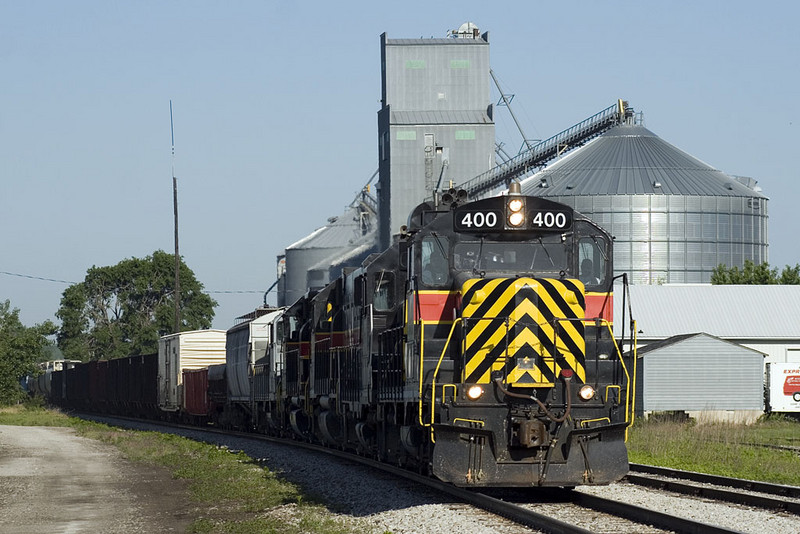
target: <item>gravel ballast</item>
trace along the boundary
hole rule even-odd
[[[522,533],[533,531],[436,494],[430,490],[348,461],[328,457],[298,448],[251,439],[218,435],[188,430],[179,432],[186,436],[244,452],[250,457],[261,460],[264,465],[328,503],[334,511],[364,521],[364,526],[373,527],[376,532],[390,531],[395,534],[469,532],[475,534],[499,532]],[[800,532],[800,517],[792,514],[756,509],[638,487],[623,482],[606,486],[584,486],[577,490],[746,533],[796,534]],[[593,525],[581,525],[591,530]],[[569,517],[559,517],[566,522]],[[549,513],[542,507],[542,513]]]

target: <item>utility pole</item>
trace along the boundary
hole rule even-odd
[[[170,99],[170,117],[172,148],[172,172],[173,194],[174,224],[175,265],[174,298],[175,305],[174,326],[174,333],[179,333],[181,324],[180,301],[180,281],[179,276],[180,266],[178,222],[178,210],[177,181],[175,173],[175,157],[174,134],[173,119],[172,102]]]

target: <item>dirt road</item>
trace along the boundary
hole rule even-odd
[[[0,529],[4,534],[40,533],[131,533],[184,532],[192,519],[193,507],[188,501],[184,482],[173,480],[166,470],[127,462],[113,446],[76,436],[72,429],[51,427],[24,427],[0,425]]]

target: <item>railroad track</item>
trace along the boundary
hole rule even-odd
[[[582,534],[597,532],[635,533],[639,534],[672,532],[698,534],[727,534],[740,532],[690,519],[573,490],[534,488],[513,489],[494,491],[459,488],[410,471],[346,452],[314,444],[249,433],[197,427],[119,417],[102,416],[103,422],[116,421],[128,421],[172,429],[181,429],[287,445],[333,456],[347,461],[361,464],[426,487],[439,495],[444,495],[483,510],[487,513],[503,517],[529,529],[547,533]],[[99,416],[86,415],[95,420]]]
[[[639,464],[631,464],[631,473],[625,477],[625,481],[638,485],[743,505],[772,510],[777,510],[800,515],[800,487],[725,477],[714,475]],[[692,484],[685,481],[696,482]]]
[[[800,446],[785,445],[781,445],[764,443],[743,443],[743,445],[754,447],[768,448],[776,450],[782,450],[800,454]]]
[[[535,526],[546,532],[607,532],[645,534],[668,533],[715,534],[738,533],[738,531],[696,520],[689,519],[643,507],[574,490],[558,489],[507,489],[495,491],[483,492],[484,495],[501,493],[506,494],[500,499],[504,502],[515,501],[524,503],[516,506],[528,510],[535,507],[538,515],[569,517],[571,522],[565,527],[553,528],[540,524]],[[589,528],[580,526],[589,524]]]

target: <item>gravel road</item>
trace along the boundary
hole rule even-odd
[[[166,470],[147,467],[125,461],[114,447],[97,441],[76,436],[71,428],[0,426],[0,531],[5,534],[78,533],[102,533],[107,534],[173,532],[185,532],[194,512],[187,504],[184,484],[172,478]]]

